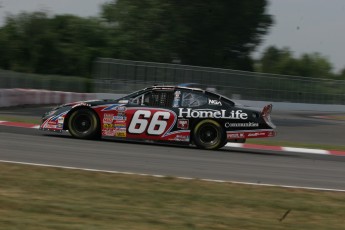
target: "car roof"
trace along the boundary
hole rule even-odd
[[[145,90],[176,90],[180,89],[185,90],[195,91],[207,94],[207,95],[211,95],[215,97],[218,97],[218,99],[222,99],[228,101],[232,103],[234,103],[232,100],[222,95],[206,90],[198,88],[187,87],[183,86],[174,86],[156,85],[158,86],[153,86],[145,88]]]
[[[155,86],[148,87],[145,89],[158,90],[170,90],[183,89],[187,90],[198,91],[202,92],[205,91],[205,90],[198,88],[189,87],[185,86],[168,86],[162,85],[159,85]]]

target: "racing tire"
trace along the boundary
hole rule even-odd
[[[202,149],[214,150],[223,147],[226,139],[225,131],[219,123],[213,120],[203,120],[197,124],[193,130],[193,138],[194,144],[198,147]]]
[[[81,139],[93,139],[100,138],[100,123],[98,118],[96,114],[92,110],[83,108],[84,109],[79,109],[73,112],[70,116],[68,120],[68,127],[70,134],[74,137]]]

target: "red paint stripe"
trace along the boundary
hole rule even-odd
[[[345,156],[345,152],[343,151],[331,150],[329,151],[331,155],[344,156]]]
[[[17,127],[28,128],[34,128],[38,126],[37,124],[33,124],[18,122],[13,122],[3,121],[5,122],[1,122],[0,125],[7,126]]]

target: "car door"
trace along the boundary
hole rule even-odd
[[[177,115],[177,120],[175,130],[176,136],[175,140],[180,141],[190,141],[190,136],[191,130],[193,126],[193,123],[199,119],[196,117],[199,113],[199,110],[207,106],[208,99],[206,95],[201,91],[196,91],[185,89],[177,89],[174,94],[172,109]]]
[[[127,119],[126,126],[126,138],[133,139],[158,140],[169,140],[169,136],[176,122],[177,116],[171,109],[173,101],[174,94],[174,90],[151,90],[146,92],[141,95],[139,95],[128,103],[125,114]]]

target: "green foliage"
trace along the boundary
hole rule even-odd
[[[113,1],[104,5],[102,15],[113,27],[115,42],[113,57],[136,60],[170,62],[177,60],[183,64],[203,66],[232,68],[246,70],[252,70],[252,61],[249,55],[261,41],[261,37],[266,34],[272,23],[271,17],[265,13],[267,0],[252,1],[248,0],[236,1],[222,0],[207,2],[192,0],[187,3],[183,1],[135,0],[129,1],[121,0]]]
[[[304,54],[299,57],[294,57],[292,52],[290,49],[286,48],[279,49],[273,46],[266,48],[261,57],[258,61],[257,71],[266,73],[270,73],[288,75],[292,75],[305,77],[318,78],[336,78],[337,76],[332,73],[332,65],[327,58],[318,53]]]
[[[92,63],[96,57],[107,57],[134,60],[149,61],[168,63],[177,62],[182,64],[254,71],[253,61],[250,55],[260,43],[263,36],[267,34],[268,30],[273,23],[272,17],[266,13],[268,0],[243,0],[239,1],[231,0],[204,1],[194,0],[187,1],[175,0],[112,0],[102,5],[100,17],[94,18],[84,18],[72,15],[63,15],[49,16],[46,12],[23,13],[8,16],[4,26],[0,28],[0,68],[29,73],[69,75],[89,77],[91,73]],[[267,48],[258,61],[256,71],[275,74],[294,75],[313,78],[325,78],[345,80],[345,69],[336,74],[332,73],[332,66],[328,59],[318,53],[304,54],[299,57],[294,57],[293,53],[287,48],[280,49],[273,46]]]
[[[287,75],[293,75],[291,76],[282,76],[269,79],[260,79],[258,82],[258,87],[262,88],[279,89],[279,91],[268,93],[268,96],[265,91],[263,96],[267,96],[270,98],[288,98],[285,100],[310,103],[314,103],[313,99],[318,98],[317,102],[320,103],[343,104],[344,86],[343,88],[344,82],[339,80],[345,80],[345,69],[339,73],[332,72],[332,65],[327,58],[317,53],[303,54],[299,57],[295,57],[290,49],[286,48],[279,49],[273,46],[267,48],[257,62],[256,71],[260,72]]]
[[[253,62],[250,56],[272,24],[271,16],[266,14],[267,0],[246,0],[238,1],[220,0],[208,2],[193,0],[189,1],[173,0],[166,1],[154,0],[112,0],[102,6],[101,17],[95,18],[83,18],[72,15],[63,15],[49,16],[46,12],[23,13],[8,16],[4,25],[0,30],[0,68],[29,73],[90,76],[91,72],[92,61],[97,57],[107,57],[171,63],[177,61],[183,64],[251,70],[253,69]]]
[[[5,26],[0,29],[0,68],[23,72],[36,73],[70,75],[88,76],[90,72],[91,63],[93,59],[99,56],[105,56],[107,43],[107,32],[106,28],[98,18],[82,18],[71,15],[60,15],[50,18],[43,12],[36,12],[34,13],[22,13],[16,16],[9,16],[6,21]]]
[[[297,229],[330,230],[343,229],[345,222],[343,217],[345,201],[343,192],[336,192],[262,186],[243,185],[228,183],[219,183],[196,180],[183,180],[171,177],[159,178],[84,171],[1,163],[0,172],[1,187],[0,194],[1,213],[0,218],[0,229],[44,230],[49,229],[63,230],[94,229],[129,229],[148,230],[165,229],[169,230],[184,229],[212,230],[244,229],[248,230],[265,229],[280,229],[293,230]],[[284,216],[290,210],[289,214]]]

